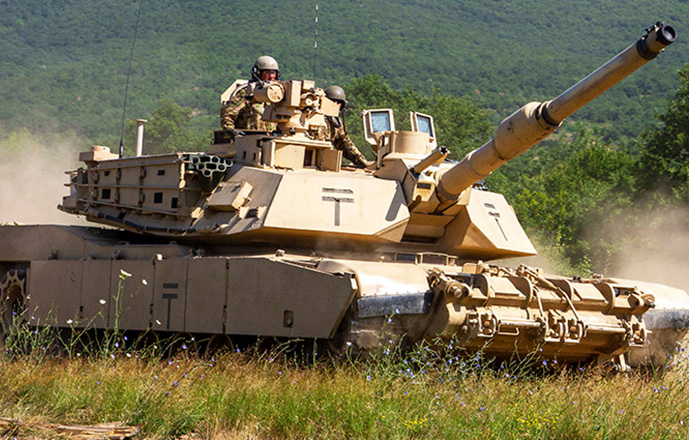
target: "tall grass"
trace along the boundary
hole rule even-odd
[[[480,353],[466,354],[456,341],[419,345],[411,350],[402,350],[398,340],[384,338],[381,349],[362,358],[346,352],[338,360],[318,351],[318,344],[281,344],[268,351],[234,347],[218,354],[199,355],[181,341],[167,341],[179,348],[177,356],[162,356],[168,349],[163,340],[142,347],[118,329],[97,332],[74,328],[61,331],[50,326],[34,327],[16,321],[5,336],[0,362],[0,417],[44,422],[86,424],[114,422],[140,426],[146,438],[164,439],[194,433],[202,438],[327,439],[487,438],[492,439],[662,439],[689,438],[689,383],[687,353],[679,346],[673,360],[675,369],[612,375],[588,366],[565,366],[533,357],[499,362]]]
[[[173,358],[162,358],[121,346],[105,357],[96,353],[45,356],[37,343],[33,351],[19,355],[5,355],[0,361],[0,417],[85,424],[117,421],[140,426],[147,438],[173,438],[194,432],[203,438],[256,438],[260,439],[345,438],[395,439],[418,438],[465,438],[471,436],[500,439],[527,438],[545,439],[688,438],[689,406],[684,352],[678,351],[678,366],[671,372],[637,372],[626,375],[607,376],[592,368],[565,367],[549,362],[519,361],[496,363],[479,354],[469,356],[449,344],[439,349],[424,344],[409,353],[392,349],[364,358],[347,357],[335,361],[324,355],[298,356],[279,346],[271,352],[233,351],[203,357],[185,350]]]

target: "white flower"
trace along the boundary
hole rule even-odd
[[[156,324],[158,325],[162,325],[162,323],[158,320],[156,320]]]
[[[122,276],[127,277],[131,277],[132,275],[132,274],[125,271],[126,270],[121,269],[120,272]]]
[[[101,305],[105,305],[106,303],[107,302],[103,299],[100,299],[99,302]]]
[[[143,279],[141,280],[143,281],[141,281],[143,285],[146,285],[144,286],[148,285],[148,284],[147,280]]]
[[[73,322],[73,320],[71,319],[69,319],[65,322],[69,325],[71,325]]]

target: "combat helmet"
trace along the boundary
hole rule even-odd
[[[344,106],[341,108],[346,108],[347,102],[345,92],[342,87],[335,85],[331,85],[325,89],[325,93],[327,98],[340,103]]]
[[[280,71],[279,66],[276,60],[273,57],[266,55],[258,57],[251,71],[251,75],[252,81],[260,81],[260,75],[261,71],[268,70],[276,70],[276,79],[280,79]]]

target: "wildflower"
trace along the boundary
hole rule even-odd
[[[156,319],[156,321],[155,321],[157,325],[162,325],[162,323],[160,321]]]
[[[128,340],[127,336],[125,336],[123,337],[124,341],[127,341]]]
[[[199,377],[201,378],[199,379],[201,379],[205,378],[204,377],[203,373],[202,375],[201,373]]]
[[[125,271],[126,270],[121,269],[120,272],[121,276],[126,277],[131,277],[132,275],[132,274]]]
[[[236,350],[237,353],[240,353],[240,349],[238,347]]]
[[[665,390],[669,389],[664,385],[663,385],[660,387],[664,390]]]
[[[387,323],[392,323],[392,318],[388,318],[387,321]]]
[[[282,371],[279,371],[278,374],[279,375],[281,376],[282,375]]]
[[[168,365],[171,365],[172,363],[171,359],[170,361],[169,359],[167,362]]]
[[[618,412],[618,414],[622,414],[623,413],[623,409],[619,409]]]
[[[404,391],[404,395],[408,395],[408,391]]]
[[[141,280],[143,281],[141,281],[143,285],[146,285],[144,286],[148,285],[148,284],[147,280],[143,279]]]
[[[96,384],[99,385],[100,385],[100,381],[97,381]]]
[[[269,358],[269,362],[273,362],[275,360],[272,358],[273,357]]]
[[[184,376],[182,377],[187,378],[187,374],[186,373],[182,375]]]
[[[178,386],[178,382],[176,381],[175,380],[173,384],[176,388]]]
[[[544,359],[542,363],[545,367],[547,365],[547,361],[545,360]]]
[[[100,299],[99,302],[101,305],[105,305],[106,303],[107,302],[103,299]]]
[[[479,409],[480,411],[484,411],[484,407],[480,406]]]
[[[680,420],[679,423],[682,427],[684,424],[683,420]]]
[[[366,378],[368,382],[369,381],[371,380],[371,376],[369,375],[368,374]]]
[[[115,359],[115,355],[113,354],[112,354],[109,356],[113,359]]]
[[[119,342],[115,342],[114,346],[117,348],[119,348]]]
[[[186,350],[187,349],[187,345],[185,344],[183,344],[182,347],[183,350]]]
[[[73,320],[71,319],[69,319],[65,322],[69,325],[71,325],[73,322]]]

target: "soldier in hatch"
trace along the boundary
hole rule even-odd
[[[222,103],[220,118],[220,122],[223,129],[231,133],[233,139],[241,129],[252,129],[259,130],[272,131],[277,127],[274,123],[263,121],[262,118],[264,107],[264,103],[252,103],[251,100],[247,99],[248,87],[244,86],[237,89],[228,100]],[[261,82],[267,82],[278,80],[280,76],[280,72],[278,64],[276,60],[270,56],[264,55],[257,59],[251,71],[251,79],[248,83]]]
[[[332,142],[335,148],[342,151],[344,157],[350,161],[357,167],[364,168],[373,164],[373,161],[368,161],[362,153],[358,149],[346,132],[342,119],[339,117],[326,116],[327,130],[326,139]],[[326,88],[325,93],[329,99],[340,105],[340,112],[344,111],[347,104],[345,93],[341,87],[332,85]]]

